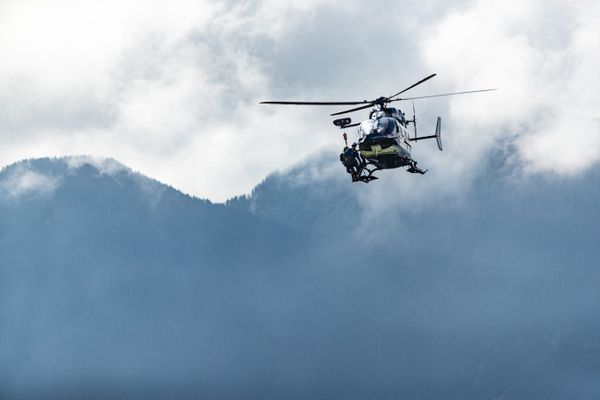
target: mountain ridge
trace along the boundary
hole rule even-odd
[[[346,192],[321,193],[328,180],[304,180],[302,185],[293,185],[307,167],[274,176],[258,189],[253,211],[246,198],[241,204],[216,204],[191,197],[121,168],[122,164],[44,159],[0,171],[0,317],[0,399],[155,398],[368,398],[567,398],[596,399],[599,393],[600,329],[596,316],[600,307],[598,258],[600,175],[596,170],[575,180],[538,179],[521,183],[500,179],[506,173],[492,167],[459,202],[389,214],[385,225],[369,225],[363,230],[318,233],[330,223],[339,224],[356,216],[325,215],[336,197],[347,201]],[[358,187],[340,180],[342,191]]]

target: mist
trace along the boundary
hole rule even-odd
[[[501,159],[490,163],[475,188],[460,200],[388,215],[389,219],[361,220],[343,191],[321,191],[318,182],[310,189],[284,184],[295,172],[273,176],[255,189],[254,196],[221,206],[193,198],[123,167],[100,170],[94,162],[42,159],[11,166],[0,173],[2,183],[18,168],[60,180],[52,192],[44,190],[2,197],[0,233],[0,396],[7,399],[60,398],[315,398],[414,397],[437,398],[596,398],[600,392],[600,342],[598,320],[600,273],[597,268],[598,171],[576,180],[525,180],[520,184],[508,179]],[[329,215],[341,225],[312,230],[312,222]],[[315,200],[297,209],[289,199],[302,203],[302,194]],[[288,214],[268,210],[280,210],[288,203]]]

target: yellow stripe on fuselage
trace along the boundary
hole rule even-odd
[[[399,146],[392,145],[384,149],[382,149],[380,145],[372,145],[370,151],[362,150],[360,152],[361,156],[365,158],[372,158],[385,155],[397,155],[401,154],[401,150]]]

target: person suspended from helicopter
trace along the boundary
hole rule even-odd
[[[343,154],[344,156],[344,164],[348,173],[351,174],[353,182],[359,180],[361,169],[364,163],[359,153],[356,148],[358,143],[354,142],[350,148],[346,147]]]
[[[353,147],[348,147],[347,133],[343,133],[343,137],[345,144],[342,152],[339,157],[341,162],[345,166],[347,173],[352,176],[352,181],[355,182],[361,180],[362,169],[365,165],[365,161],[357,150],[357,144],[355,141],[351,146]]]

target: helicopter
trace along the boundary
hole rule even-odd
[[[441,131],[441,117],[437,118],[435,134],[418,137],[414,100],[430,98],[491,91],[497,89],[483,89],[405,98],[397,97],[438,75],[434,73],[390,96],[377,98],[372,100],[337,102],[279,101],[264,101],[259,104],[276,105],[303,105],[326,106],[359,105],[361,106],[329,114],[335,116],[372,108],[368,119],[358,123],[352,123],[351,118],[334,119],[333,124],[341,129],[358,127],[358,142],[352,145],[358,144],[360,157],[351,157],[340,155],[340,159],[352,177],[353,182],[359,181],[367,183],[378,178],[374,175],[375,171],[404,167],[408,167],[407,171],[411,173],[425,174],[427,170],[421,169],[411,155],[412,149],[411,142],[430,139],[435,139],[439,150],[443,151]],[[404,101],[413,100],[413,119],[407,119],[404,113],[398,108],[388,107],[389,103]],[[414,132],[412,138],[408,131],[409,124],[413,124]],[[345,152],[348,148],[347,136],[344,132]]]

